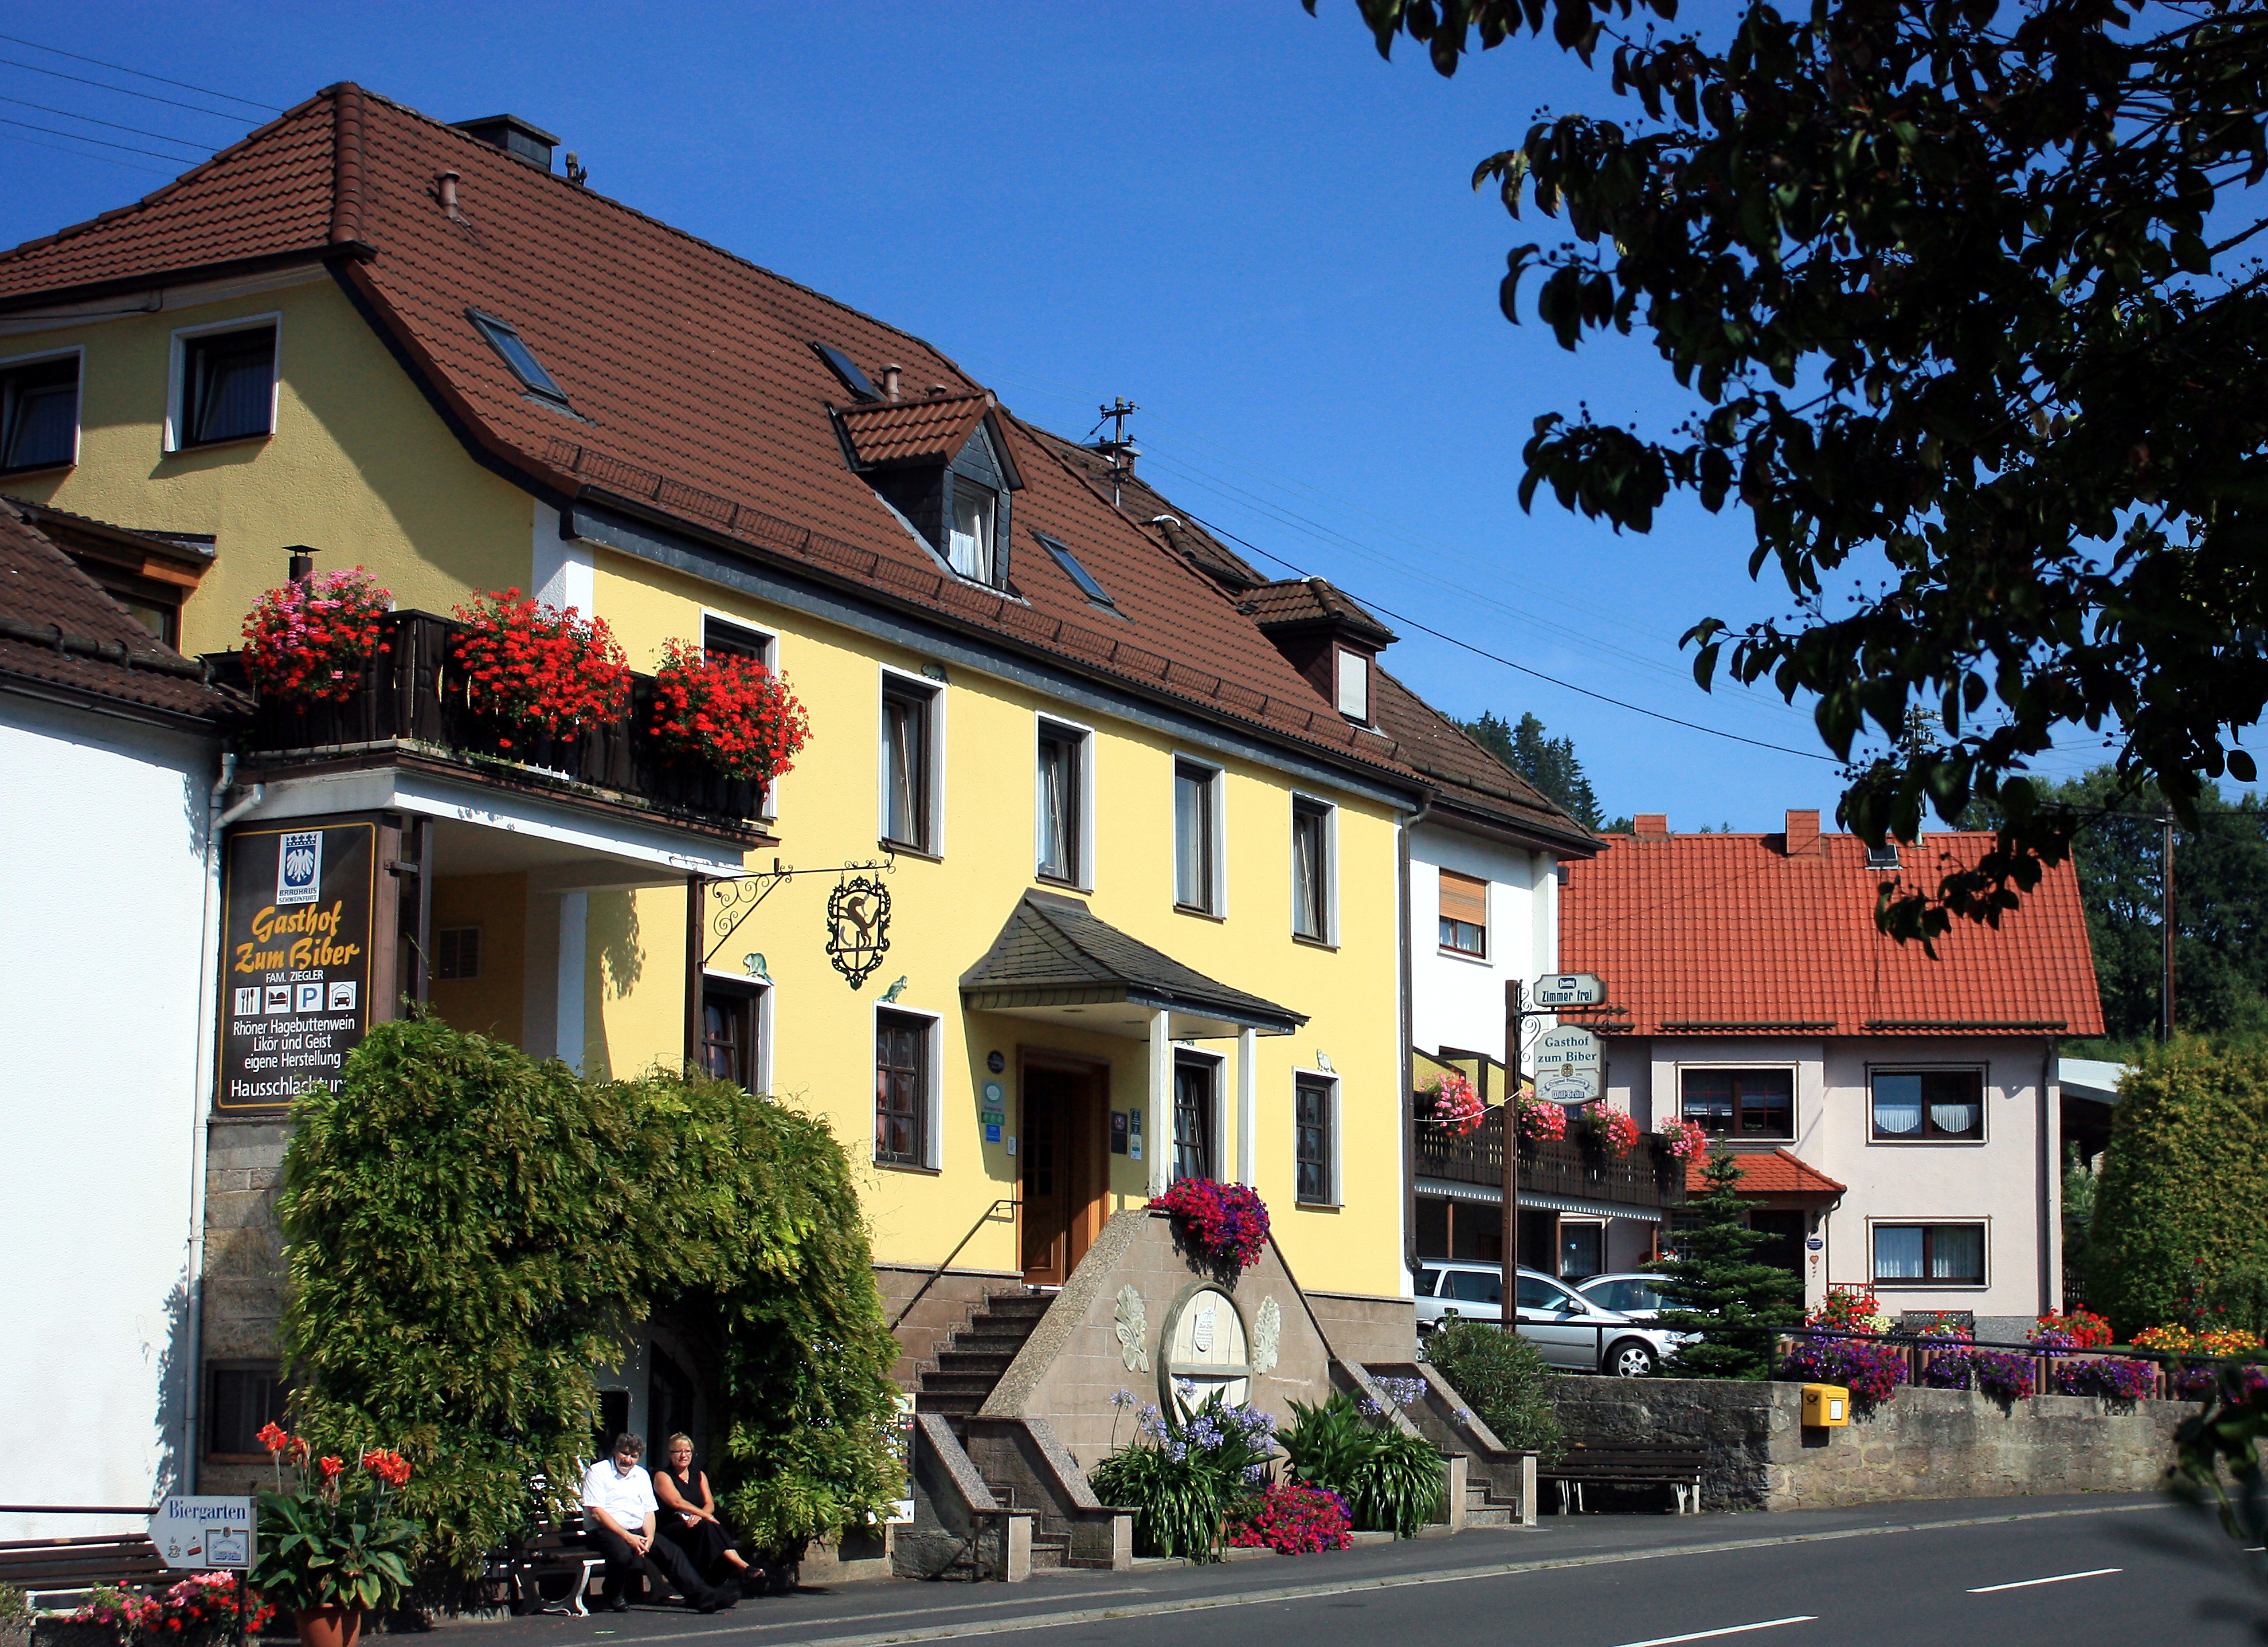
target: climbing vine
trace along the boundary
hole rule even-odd
[[[618,1358],[627,1330],[661,1307],[709,1335],[720,1367],[720,1457],[708,1463],[730,1524],[755,1548],[781,1553],[864,1520],[897,1495],[887,1437],[895,1345],[886,1329],[847,1158],[823,1122],[724,1083],[657,1071],[631,1080],[596,1080],[431,1018],[376,1026],[347,1061],[341,1090],[301,1095],[278,1202],[291,1277],[283,1326],[297,1427],[323,1452],[386,1436],[416,1467],[400,1507],[430,1528],[429,1560],[468,1575],[548,1491],[556,1508],[571,1504],[597,1410],[593,1369]]]

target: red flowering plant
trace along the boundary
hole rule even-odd
[[[1705,1158],[1710,1145],[1710,1135],[1698,1122],[1672,1115],[1658,1123],[1654,1136],[1658,1146],[1672,1158],[1682,1162],[1690,1162]]]
[[[707,654],[688,641],[667,641],[656,677],[653,731],[662,746],[674,755],[703,761],[725,777],[766,783],[788,770],[808,738],[808,715],[784,680],[753,658]]]
[[[1886,1333],[1892,1323],[1874,1293],[1867,1287],[1830,1285],[1822,1303],[1806,1314],[1804,1324],[1807,1327],[1838,1332],[1879,1335]]]
[[[1580,1113],[1587,1137],[1608,1156],[1617,1158],[1627,1157],[1637,1149],[1644,1136],[1635,1119],[1627,1113],[1598,1100],[1583,1106]]]
[[[188,1647],[212,1647],[240,1638],[258,1635],[272,1619],[275,1610],[255,1589],[239,1589],[235,1574],[217,1570],[188,1577],[153,1595],[140,1595],[116,1590],[99,1591],[69,1616],[68,1622],[105,1625],[125,1640],[158,1639]]]
[[[1566,1109],[1558,1104],[1539,1100],[1535,1096],[1532,1084],[1523,1083],[1517,1108],[1520,1139],[1525,1143],[1536,1143],[1565,1138],[1568,1124]]]
[[[1248,1187],[1221,1184],[1210,1180],[1186,1178],[1173,1184],[1164,1195],[1150,1200],[1148,1209],[1168,1212],[1178,1239],[1212,1269],[1233,1276],[1256,1263],[1268,1245],[1270,1225],[1267,1207],[1256,1192]]]
[[[2029,1341],[2046,1349],[2090,1349],[2106,1347],[2114,1342],[2114,1332],[2105,1318],[2083,1309],[2063,1313],[2052,1312],[2040,1316],[2029,1335]]]
[[[472,707],[517,730],[571,736],[588,725],[621,717],[630,706],[630,674],[623,654],[603,618],[582,618],[575,607],[559,610],[512,589],[481,593],[472,603],[454,607],[454,615],[464,626],[453,649]],[[514,739],[500,735],[498,746],[510,750]]]
[[[294,1492],[283,1491],[283,1469],[286,1460],[305,1467],[312,1449],[272,1423],[257,1433],[276,1467],[277,1489],[260,1493],[259,1548],[248,1580],[265,1596],[298,1612],[335,1607],[350,1611],[378,1611],[395,1606],[412,1581],[409,1564],[423,1534],[419,1526],[392,1512],[391,1498],[410,1478],[411,1467],[399,1453],[385,1449],[365,1450],[356,1470],[336,1454],[315,1459],[312,1474],[319,1479]]]
[[[1296,1482],[1274,1484],[1248,1500],[1233,1516],[1228,1542],[1233,1548],[1270,1549],[1287,1555],[1318,1553],[1350,1548],[1351,1542],[1351,1515],[1345,1500],[1336,1492]]]
[[[1452,1070],[1437,1077],[1419,1092],[1432,1101],[1425,1118],[1440,1127],[1445,1136],[1454,1138],[1468,1136],[1481,1127],[1486,1110],[1471,1080],[1460,1071]]]
[[[348,570],[313,574],[265,592],[253,607],[243,626],[243,664],[252,682],[261,693],[284,699],[346,701],[355,693],[368,659],[391,650],[383,637],[383,621],[392,608],[392,595],[359,566]]]

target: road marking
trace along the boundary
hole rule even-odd
[[[1778,1619],[1674,1636],[1652,1638],[1645,1641],[1624,1643],[1622,1647],[1672,1647],[1675,1644],[1746,1633],[1804,1621],[1816,1621],[1818,1615],[1793,1615]]]
[[[2123,1569],[2114,1567],[2069,1573],[1970,1589],[1968,1592],[1974,1594],[1989,1593],[2121,1572]]]
[[[824,1635],[833,1621],[816,1617],[795,1621],[812,1632],[792,1647],[879,1647],[991,1634],[1007,1634],[1188,1612],[1296,1601],[1329,1596],[1520,1576],[1529,1573],[1885,1535],[2103,1515],[2146,1513],[2176,1507],[2163,1501],[2037,1511],[2028,1511],[1789,1534],[1506,1562],[1406,1575],[1401,1574],[1154,1600],[1126,1607],[1106,1607],[842,1636]],[[704,1627],[639,1634],[638,1643],[729,1637],[769,1630],[776,1626],[722,1620]]]

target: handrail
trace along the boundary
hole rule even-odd
[[[963,1249],[973,1240],[984,1224],[993,1220],[1005,1210],[1012,1210],[1020,1204],[1014,1197],[1002,1197],[992,1202],[955,1246],[930,1273],[919,1289],[889,1323],[888,1329],[894,1332]]]
[[[0,1504],[0,1514],[77,1514],[152,1517],[158,1514],[162,1506],[97,1506]]]

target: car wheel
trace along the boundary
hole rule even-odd
[[[1605,1371],[1612,1375],[1624,1378],[1642,1378],[1653,1376],[1657,1371],[1657,1358],[1652,1348],[1641,1340],[1631,1339],[1616,1342],[1609,1351]]]

